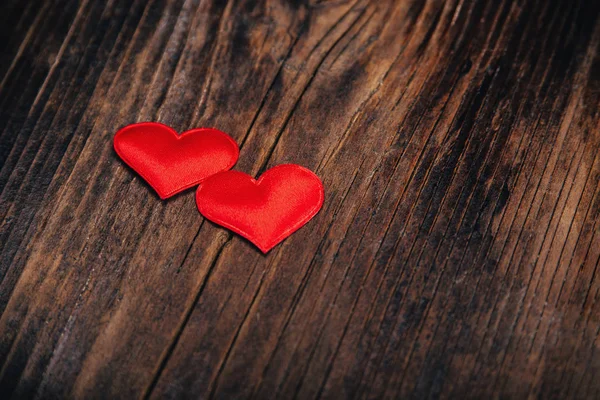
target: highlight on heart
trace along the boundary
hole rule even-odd
[[[118,156],[147,182],[163,200],[192,187],[198,186],[195,197],[198,210],[205,218],[238,234],[250,241],[265,254],[303,226],[319,212],[324,202],[324,188],[318,176],[308,169],[296,164],[285,164],[272,167],[256,179],[242,172],[230,170],[238,160],[239,150],[236,142],[227,134],[214,128],[195,128],[179,134],[169,126],[155,122],[143,122],[126,126],[117,131],[114,138],[114,148]]]

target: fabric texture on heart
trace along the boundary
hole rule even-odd
[[[114,149],[122,160],[139,174],[158,194],[161,199],[165,199],[184,190],[197,185],[207,178],[217,173],[228,170],[237,162],[239,151],[238,146],[232,138],[223,132],[212,128],[199,128],[190,130],[178,135],[176,131],[165,125],[153,122],[147,122],[129,125],[119,130],[114,136]]]
[[[298,165],[284,164],[269,169],[257,180],[244,173],[236,171],[223,172],[213,176],[202,183],[196,193],[196,200],[199,211],[206,218],[239,234],[253,243],[265,254],[276,245],[307,223],[321,208],[324,198],[323,186],[319,178],[311,171]]]

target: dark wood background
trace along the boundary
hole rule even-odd
[[[2,398],[301,398],[485,397],[598,398],[600,394],[600,156],[600,2],[595,0],[308,0],[220,1],[198,0],[4,0],[0,7],[0,393]],[[215,126],[229,133],[242,148],[236,169],[256,175],[273,165],[290,162],[309,167],[323,179],[326,192],[324,208],[310,223],[265,256],[246,241],[203,219],[196,210],[193,189],[164,202],[116,157],[111,144],[115,131],[126,124],[147,120],[165,122],[180,131],[199,126]]]

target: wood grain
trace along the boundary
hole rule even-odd
[[[354,0],[350,1],[70,0],[6,1],[0,7],[0,206],[0,392],[3,398],[483,398],[488,397],[599,398],[600,388],[600,157],[600,2],[583,0]],[[243,239],[201,218],[191,190],[164,202],[114,155],[111,140],[118,127],[147,120],[164,122],[179,131],[211,125],[229,133],[242,148],[236,169],[256,175],[279,163],[298,163],[316,172],[325,183],[325,207],[310,223],[265,256]]]

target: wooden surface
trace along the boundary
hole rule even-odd
[[[0,7],[0,398],[348,398],[484,398],[488,397],[595,398],[600,397],[600,82],[600,2],[592,0],[355,0],[351,1],[67,0],[4,0]],[[265,256],[248,242],[203,219],[195,208],[193,189],[164,202],[116,157],[111,145],[114,132],[125,124],[149,120],[167,123],[179,131],[199,126],[214,126],[229,133],[242,148],[236,169],[258,175],[271,166],[290,162],[309,167],[323,179],[326,193],[324,207],[314,220]]]

